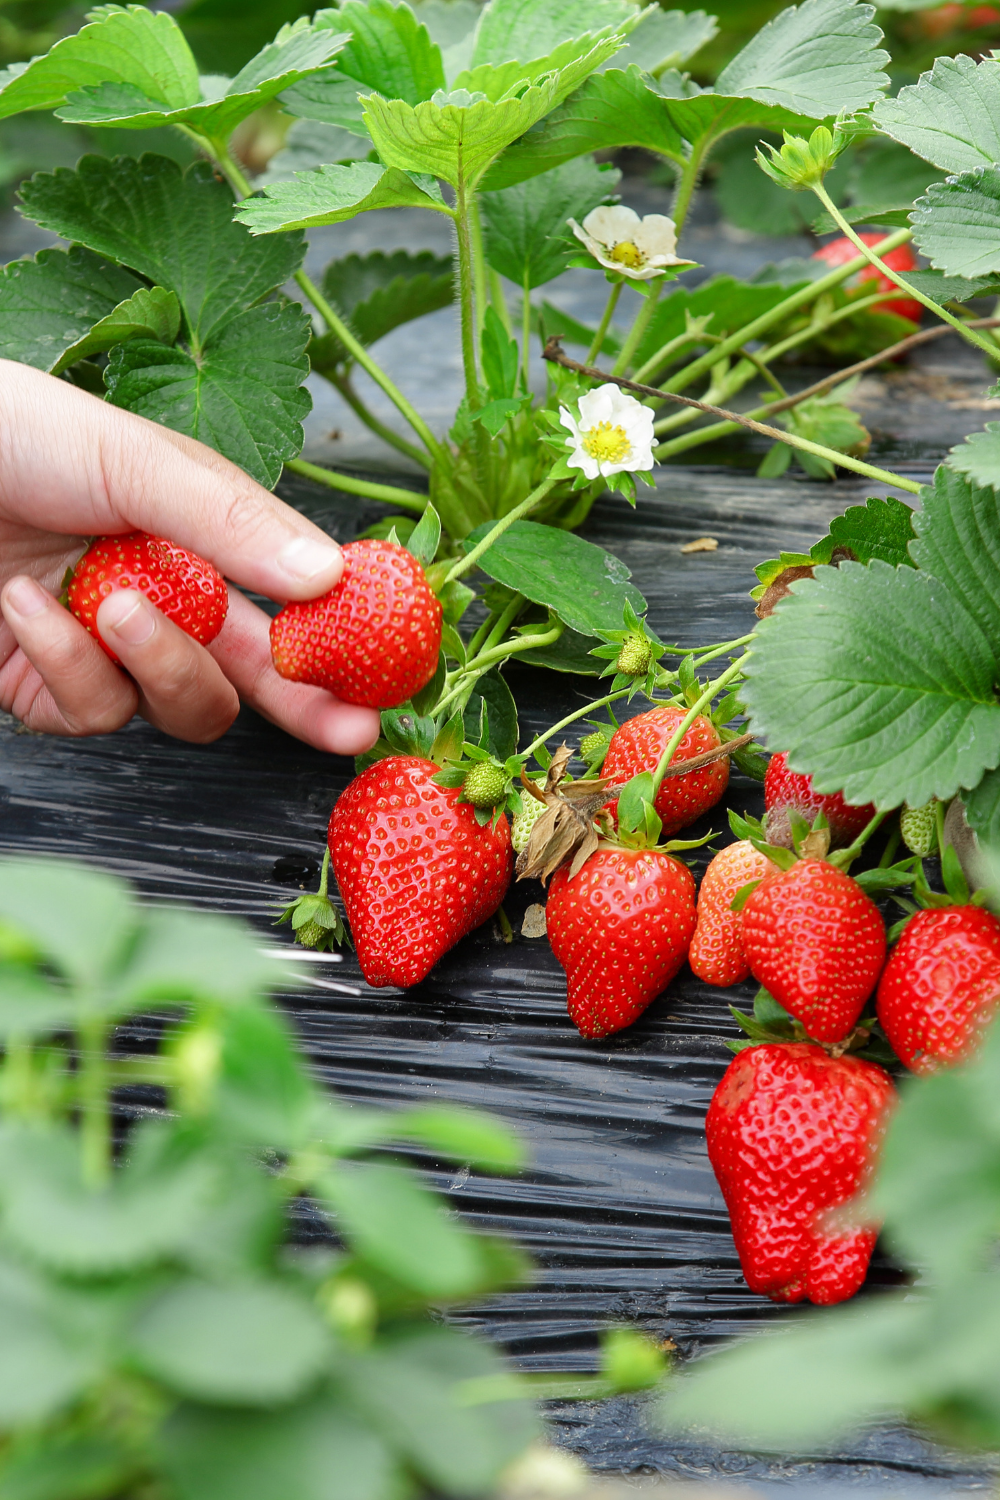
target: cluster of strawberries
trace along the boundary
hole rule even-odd
[[[728,786],[729,764],[719,731],[708,717],[695,717],[673,750],[670,766],[696,761],[692,769],[662,778],[653,805],[663,829],[633,837],[621,810],[632,778],[654,771],[687,716],[685,708],[662,703],[581,747],[601,773],[563,787],[568,750],[554,758],[543,790],[534,783],[513,828],[494,797],[489,817],[461,780],[449,786],[437,762],[419,755],[387,754],[368,766],[339,797],[328,826],[329,853],[365,978],[371,986],[415,986],[457,941],[497,912],[518,864],[518,874],[551,873],[546,913],[549,942],[567,974],[569,1012],[584,1037],[600,1038],[632,1024],[688,961],[702,981],[727,988],[752,976],[761,987],[753,1019],[737,1016],[747,1034],[707,1110],[708,1152],[726,1201],[744,1274],[751,1288],[777,1301],[831,1303],[853,1295],[865,1278],[877,1228],[842,1212],[866,1185],[896,1094],[887,1071],[859,1053],[879,1028],[901,1062],[916,1073],[951,1065],[970,1055],[1000,1003],[1000,920],[972,901],[935,896],[908,917],[890,952],[882,915],[859,879],[847,873],[876,814],[814,791],[808,777],[789,770],[783,753],[770,758],[765,781],[766,824],[730,818],[741,837],[712,858],[700,886],[677,853],[692,843],[662,843],[717,804]],[[439,660],[443,612],[417,560],[394,542],[361,541],[345,547],[345,572],[338,586],[320,601],[287,605],[271,624],[272,653],[281,675],[327,688],[345,700],[385,709],[404,701],[431,681]],[[155,537],[99,538],[78,565],[66,591],[69,605],[94,635],[99,601],[112,587],[139,587],[196,639],[211,640],[225,621],[225,583],[207,563]],[[319,942],[340,924],[325,896],[303,898],[294,921],[300,940]],[[876,1016],[863,1015],[874,994]]]

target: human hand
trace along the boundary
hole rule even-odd
[[[337,543],[213,450],[21,364],[0,360],[0,705],[32,729],[68,736],[113,732],[138,713],[165,733],[204,744],[221,736],[237,716],[240,699],[297,737],[325,751],[352,756],[372,746],[379,733],[377,711],[340,702],[322,690],[279,678],[271,663],[268,617],[233,587],[223,631],[208,647],[200,646],[133,590],[118,590],[101,603],[97,626],[130,675],[119,669],[57,598],[67,568],[81,556],[89,536],[142,530],[169,539],[211,561],[227,579],[275,600],[306,600],[327,592],[341,576],[343,562]]]

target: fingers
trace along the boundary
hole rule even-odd
[[[0,519],[54,532],[86,536],[138,529],[165,536],[211,560],[225,575],[248,588],[278,600],[314,598],[332,588],[342,574],[342,554],[331,538],[219,455],[196,442],[101,401],[76,387],[20,364],[0,360],[0,406],[6,419],[0,428]]]
[[[208,648],[244,700],[267,719],[320,750],[346,756],[359,754],[373,746],[380,732],[380,716],[377,710],[341,703],[324,690],[287,681],[276,673],[271,657],[268,631],[271,620],[258,608],[235,591],[230,591],[230,608],[221,634]]]

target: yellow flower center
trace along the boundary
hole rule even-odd
[[[630,269],[636,269],[644,265],[644,257],[635,244],[629,241],[621,241],[610,252],[610,259]]]
[[[631,451],[631,444],[623,427],[605,421],[597,424],[582,434],[582,446],[589,455],[600,463],[604,462],[617,463],[625,459]]]

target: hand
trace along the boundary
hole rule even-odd
[[[213,562],[229,580],[276,600],[305,600],[324,594],[339,580],[343,565],[340,548],[324,533],[211,449],[26,366],[0,359],[0,706],[31,728],[53,734],[84,735],[113,732],[137,713],[164,732],[187,741],[207,743],[223,734],[238,714],[240,698],[277,725],[322,750],[351,756],[372,746],[380,729],[376,710],[341,703],[320,689],[287,682],[276,674],[269,655],[268,616],[233,588],[224,629],[210,647],[201,647],[133,590],[118,590],[100,604],[97,626],[130,675],[115,666],[96,641],[56,599],[67,568],[79,559],[90,536],[140,530],[165,537]]]

